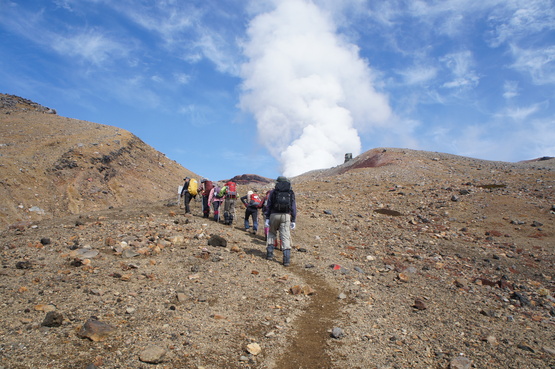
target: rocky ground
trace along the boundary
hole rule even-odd
[[[22,224],[14,223],[0,234],[1,253],[0,368],[503,368],[555,368],[555,261],[554,248],[555,176],[553,159],[515,164],[488,162],[443,154],[391,149],[370,151],[352,163],[325,171],[310,172],[293,180],[300,212],[293,238],[292,267],[285,268],[277,261],[265,261],[265,244],[261,233],[254,235],[244,232],[241,219],[231,227],[202,218],[198,201],[193,204],[194,216],[185,217],[183,209],[170,199],[141,207],[121,207]],[[210,234],[225,238],[226,246],[209,245]],[[243,193],[252,188],[242,184],[238,190]],[[237,206],[237,215],[240,219],[244,211]]]
[[[176,201],[176,189],[184,175],[199,177],[119,128],[57,116],[55,110],[15,96],[0,94],[0,368],[285,368],[555,368],[555,192],[555,159],[544,158],[524,163],[491,162],[438,153],[396,149],[373,149],[338,167],[307,173],[293,179],[299,213],[293,236],[292,266],[285,268],[277,261],[265,261],[265,241],[260,231],[256,236],[243,231],[241,206],[237,207],[237,220],[232,227],[201,218],[200,202],[193,203],[194,216],[186,216]],[[266,179],[252,174],[237,176],[241,195],[252,189],[265,194]],[[225,244],[211,242],[213,234],[225,240]]]

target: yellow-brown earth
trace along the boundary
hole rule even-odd
[[[22,106],[0,109],[2,165],[0,169],[2,212],[0,291],[0,368],[377,368],[554,368],[555,360],[554,159],[518,163],[492,162],[439,153],[386,148],[371,150],[338,167],[307,173],[292,179],[298,205],[297,227],[293,232],[292,267],[285,268],[277,261],[265,260],[265,240],[260,231],[256,236],[243,231],[243,208],[237,206],[237,219],[232,227],[202,218],[199,201],[193,202],[193,216],[184,216],[182,206],[175,205],[176,189],[185,173],[194,175],[124,130],[70,119]],[[82,334],[89,319],[112,327],[106,336]],[[212,233],[226,238],[227,247],[209,246],[207,240]],[[266,192],[262,184],[240,185],[242,195],[249,189]]]

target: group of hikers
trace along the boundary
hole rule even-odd
[[[276,181],[275,188],[266,192],[264,197],[253,191],[248,191],[246,196],[238,197],[236,182],[228,181],[222,186],[207,179],[202,179],[199,186],[197,179],[185,177],[183,186],[180,195],[183,199],[186,214],[191,214],[190,203],[193,198],[200,194],[202,201],[202,211],[204,219],[210,217],[211,207],[213,211],[213,218],[216,223],[220,221],[220,209],[223,202],[223,224],[232,225],[234,220],[236,199],[240,199],[245,208],[244,225],[246,231],[250,233],[251,229],[250,223],[252,218],[252,233],[256,234],[259,227],[259,209],[262,213],[264,218],[264,233],[266,241],[266,258],[274,261],[274,249],[278,246],[277,235],[279,231],[280,246],[283,253],[283,266],[289,266],[291,257],[291,230],[295,229],[297,213],[295,195],[289,179],[283,176],[279,176]]]

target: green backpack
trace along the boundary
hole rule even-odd
[[[215,196],[218,198],[222,198],[226,195],[227,191],[227,186],[223,186],[220,190]]]

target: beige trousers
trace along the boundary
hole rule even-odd
[[[267,239],[267,246],[273,246],[275,242],[277,235],[278,230],[279,232],[282,249],[283,250],[291,249],[291,242],[290,221],[291,217],[290,214],[278,213],[274,213],[270,215],[270,226]]]

